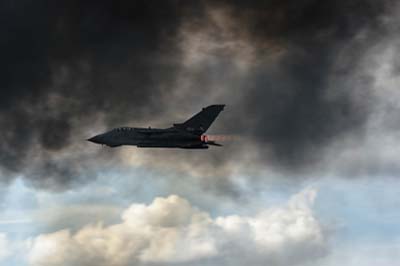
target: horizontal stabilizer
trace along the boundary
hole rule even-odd
[[[208,145],[217,146],[219,147],[222,147],[224,145],[215,142],[213,141],[209,141],[205,143]]]

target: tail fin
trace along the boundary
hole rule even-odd
[[[190,132],[196,135],[201,135],[206,132],[211,125],[222,110],[224,109],[225,105],[210,105],[210,106],[203,108],[200,112],[196,114],[188,120],[186,122],[178,124],[174,124],[174,127]]]

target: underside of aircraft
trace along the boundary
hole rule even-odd
[[[215,120],[221,111],[224,109],[225,105],[211,105],[206,107],[186,121],[182,123],[176,123],[171,127],[163,129],[157,128],[146,128],[124,127],[115,128],[107,132],[100,134],[88,139],[88,141],[98,144],[106,145],[110,147],[117,147],[123,145],[131,145],[143,148],[171,148],[194,149],[208,149],[209,145],[218,146],[223,146],[208,139],[208,137],[204,134]]]

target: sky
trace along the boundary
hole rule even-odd
[[[138,266],[226,265],[315,266],[396,265],[400,258],[399,172],[398,159],[400,93],[398,89],[400,6],[393,0],[375,1],[371,0],[327,1],[308,0],[222,1],[162,1],[104,0],[92,1],[2,0],[0,4],[0,59],[0,128],[0,266],[56,266],[85,265]],[[88,142],[87,138],[115,127],[126,126],[164,128],[183,121],[210,104],[227,104],[207,133],[224,137],[223,147],[212,147],[208,150],[139,149],[135,147],[108,148]]]

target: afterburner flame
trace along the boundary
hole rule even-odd
[[[239,136],[231,135],[202,135],[201,137],[201,141],[219,141],[224,142],[231,141],[235,141],[239,140]]]

